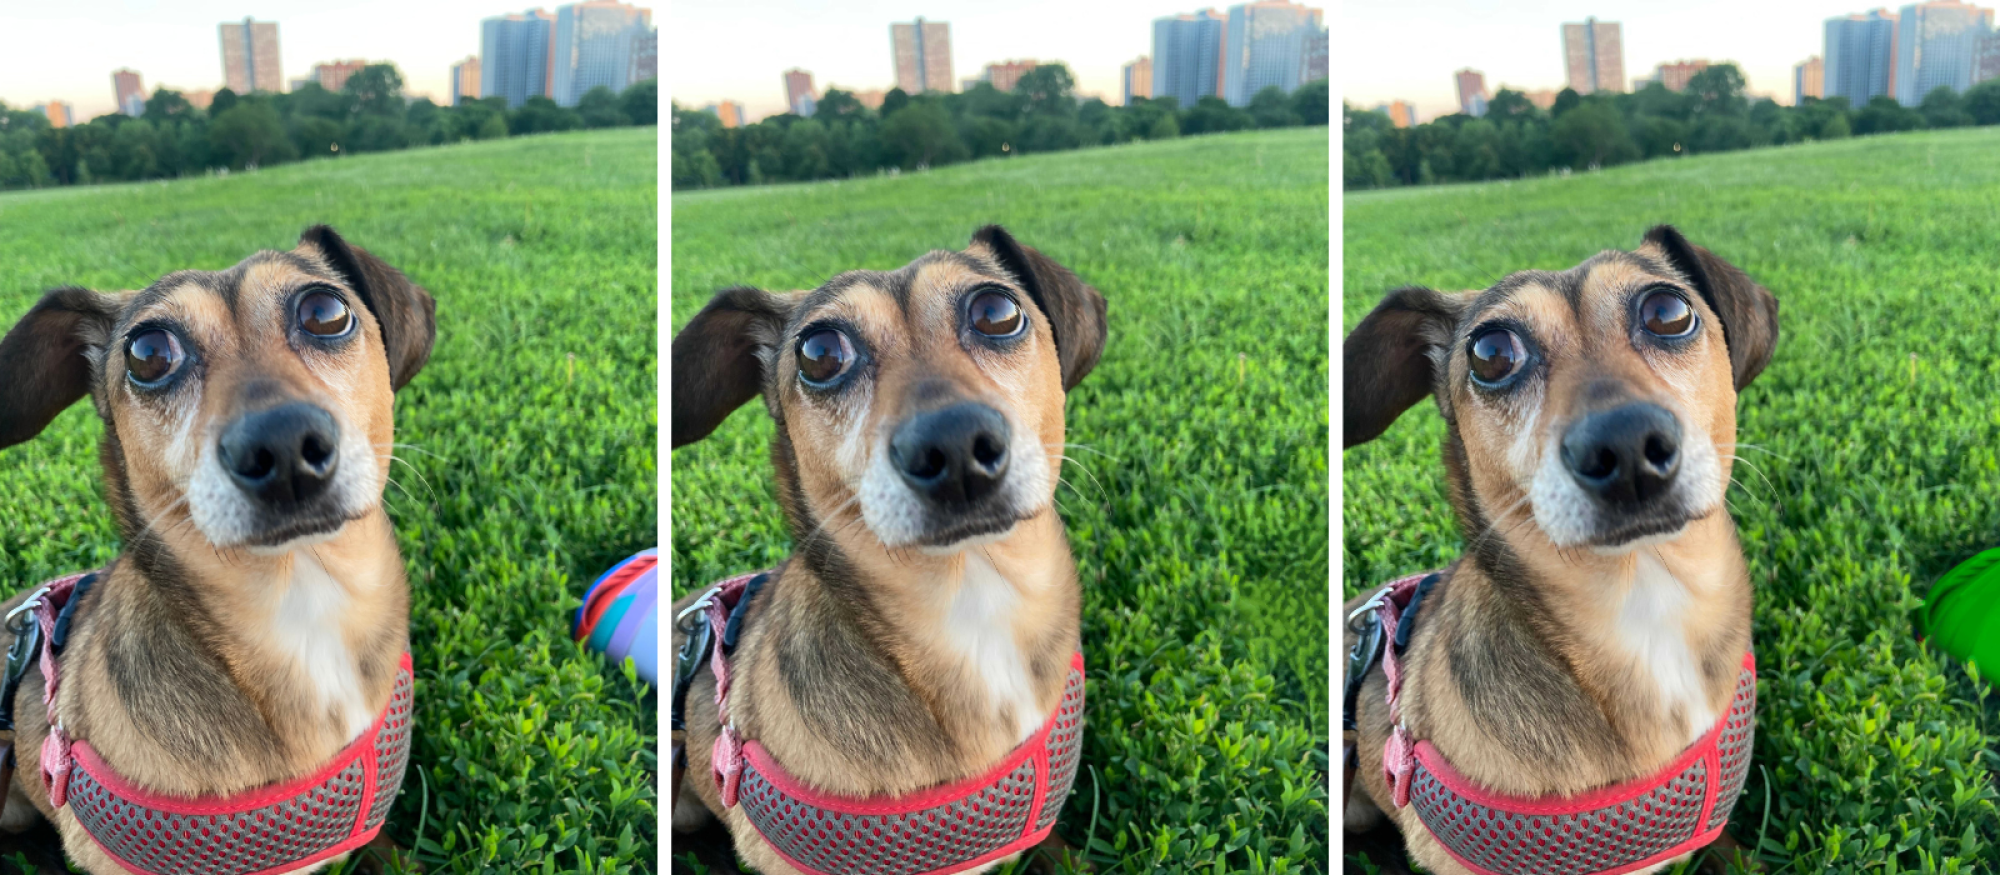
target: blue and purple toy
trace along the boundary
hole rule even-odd
[[[657,686],[658,642],[658,550],[652,547],[619,563],[598,579],[586,594],[573,626],[573,636],[617,663],[632,657],[639,675],[648,683]]]

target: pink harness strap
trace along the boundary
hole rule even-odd
[[[1479,875],[1619,875],[1662,863],[1712,843],[1725,828],[1747,774],[1754,735],[1756,684],[1754,653],[1745,652],[1730,707],[1702,737],[1655,774],[1574,797],[1523,798],[1485,791],[1456,771],[1429,740],[1413,741],[1398,707],[1402,677],[1399,655],[1392,643],[1384,647],[1383,664],[1388,683],[1387,700],[1394,729],[1384,749],[1384,770],[1397,806],[1412,805],[1426,827],[1454,859]],[[1392,642],[1410,594],[1425,574],[1390,583],[1379,605],[1386,640]]]
[[[406,771],[412,729],[413,679],[411,656],[401,655],[393,694],[371,726],[318,771],[304,777],[225,797],[174,797],[154,793],[127,782],[84,740],[71,741],[59,723],[53,723],[41,751],[41,765],[53,806],[67,806],[99,847],[128,870],[141,875],[263,875],[306,867],[363,846],[380,831]],[[52,582],[33,609],[44,633],[40,657],[50,715],[59,684],[59,667],[49,645],[56,617],[82,574]]]
[[[726,707],[729,677],[724,645],[718,640],[710,656],[724,728],[712,752],[711,767],[725,806],[740,804],[759,835],[791,865],[810,875],[944,875],[979,867],[1034,847],[1051,833],[1074,781],[1081,758],[1086,669],[1081,652],[1073,654],[1063,698],[1044,724],[1005,759],[978,776],[905,796],[852,798],[815,791],[789,776],[758,740],[740,741]],[[721,629],[753,574],[718,583],[704,608],[714,629]]]

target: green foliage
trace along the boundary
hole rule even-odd
[[[194,108],[181,93],[157,89],[139,119],[113,113],[61,130],[52,129],[40,114],[0,107],[0,190],[89,183],[187,177],[225,168],[266,167],[291,161],[503,137],[508,135],[657,123],[657,80],[636,83],[621,94],[591,92],[572,111],[542,97],[510,112],[501,98],[466,99],[457,107],[439,107],[426,99],[406,100],[402,75],[393,65],[375,64],[354,73],[337,93],[312,82],[286,94],[217,92],[206,110]]]
[[[412,585],[411,637],[418,684],[412,769],[387,829],[433,873],[509,870],[607,873],[652,871],[657,852],[657,726],[655,698],[634,675],[569,641],[570,616],[593,577],[656,539],[656,134],[645,130],[602,132],[303,164],[224,178],[0,195],[0,316],[9,327],[48,288],[73,283],[101,289],[138,289],[175,269],[224,269],[259,249],[290,249],[301,229],[322,221],[403,270],[437,299],[439,334],[431,363],[396,399],[397,466],[387,498]],[[0,453],[0,576],[9,592],[112,559],[120,547],[99,481],[99,421],[85,402],[66,412],[41,436]]]
[[[1914,638],[1912,613],[1925,589],[1945,570],[2000,538],[2000,351],[1990,326],[2000,322],[2000,267],[1987,250],[2000,231],[2000,167],[1992,162],[2000,131],[1974,130],[1859,139],[1635,166],[1595,175],[1346,197],[1343,323],[1351,327],[1387,290],[1410,283],[1449,289],[1484,288],[1515,269],[1565,269],[1603,248],[1632,248],[1649,225],[1666,221],[1745,270],[1780,298],[1782,338],[1773,363],[1738,401],[1738,456],[1729,500],[1756,588],[1754,623],[1761,682],[1754,763],[1731,832],[1759,850],[1770,872],[1988,872],[2000,865],[2000,815],[1996,814],[1994,735],[1977,702],[1985,688]],[[1444,425],[1431,404],[1420,404],[1376,442],[1345,453],[1343,592],[1450,562],[1462,548],[1447,500],[1440,451]]]
[[[1255,97],[1249,108],[1236,108],[1213,96],[1186,110],[1172,100],[1135,97],[1130,105],[1114,107],[1097,98],[1077,99],[1073,75],[1064,64],[1042,64],[1023,74],[1012,92],[1001,92],[983,81],[961,93],[912,95],[895,88],[886,94],[878,112],[869,110],[851,93],[832,88],[818,101],[811,120],[783,113],[740,128],[724,129],[712,114],[673,106],[673,185],[675,189],[864,176],[888,171],[938,167],[971,159],[1004,157],[1239,130],[1328,124],[1330,89],[1324,80],[1304,85],[1289,95],[1271,88]],[[809,137],[794,136],[796,127],[816,123]]]
[[[892,269],[933,248],[961,249],[978,226],[997,222],[1101,289],[1109,303],[1110,341],[1099,366],[1072,394],[1067,405],[1067,460],[1058,499],[1083,581],[1083,645],[1091,670],[1084,768],[1058,829],[1104,871],[1328,872],[1328,759],[1325,265],[1328,143],[1325,130],[1290,130],[1147,144],[962,166],[920,175],[675,196],[673,321],[684,325],[714,292],[740,283],[774,289],[813,288],[845,269]],[[676,593],[781,560],[791,549],[773,490],[768,448],[773,426],[760,404],[737,411],[708,439],[673,454],[673,576]]]
[[[1601,168],[1629,162],[1921,129],[2000,124],[2000,79],[1978,84],[1961,94],[1940,86],[1913,109],[1883,95],[1852,109],[1845,98],[1806,98],[1799,106],[1781,106],[1767,98],[1749,99],[1743,74],[1734,64],[1717,64],[1692,75],[1684,92],[1672,92],[1659,82],[1633,93],[1580,95],[1565,88],[1545,113],[1519,92],[1503,88],[1490,100],[1483,120],[1456,113],[1407,129],[1392,128],[1385,114],[1344,106],[1344,180],[1349,189],[1525,177]],[[1466,129],[1483,123],[1494,125],[1475,137],[1462,136]]]

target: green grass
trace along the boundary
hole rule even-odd
[[[1573,177],[1357,194],[1345,198],[1344,324],[1350,328],[1389,288],[1412,283],[1447,289],[1483,288],[1519,268],[1566,269],[1602,248],[1632,248],[1649,225],[1665,221],[1744,269],[1780,298],[1782,339],[1772,365],[1739,399],[1739,441],[1754,446],[1729,493],[1756,589],[1755,636],[1761,673],[1755,763],[1731,829],[1745,843],[1758,844],[1772,872],[1973,872],[2000,867],[1991,726],[1978,701],[1983,688],[1914,638],[1912,613],[1926,587],[1952,564],[2000,541],[2000,259],[1992,246],[2000,237],[2000,130],[1886,136],[1651,163]],[[1344,592],[1451,561],[1461,548],[1444,491],[1441,417],[1426,403],[1344,460]]]
[[[1083,643],[1091,670],[1085,764],[1058,831],[1089,850],[1100,871],[1326,871],[1327,696],[1326,291],[1328,134],[1319,129],[1224,136],[970,164],[900,177],[678,194],[674,197],[673,322],[683,325],[717,289],[741,283],[779,290],[815,287],[843,269],[894,269],[933,248],[959,249],[980,225],[996,221],[1102,290],[1109,303],[1110,341],[1101,364],[1068,398],[1068,441],[1086,446],[1058,498],[1083,578]],[[753,402],[706,441],[680,450],[673,459],[673,579],[677,593],[781,560],[789,551],[768,463],[769,417]]]
[[[656,539],[656,134],[649,129],[543,137],[298,164],[233,176],[0,195],[0,315],[9,327],[48,287],[74,283],[107,290],[141,288],[175,268],[226,269],[257,249],[290,249],[308,224],[324,222],[406,272],[438,300],[439,337],[429,365],[395,401],[400,464],[387,500],[410,573],[417,704],[412,769],[387,831],[434,873],[491,870],[609,872],[652,871],[657,853],[656,700],[635,678],[568,640],[569,618],[593,576]],[[9,591],[112,559],[120,548],[101,490],[95,449],[102,427],[86,402],[68,411],[40,438],[0,453],[0,577]]]

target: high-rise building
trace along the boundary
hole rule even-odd
[[[114,89],[118,111],[128,116],[137,117],[143,115],[146,97],[140,73],[127,68],[122,68],[113,72]]]
[[[1398,100],[1378,105],[1374,110],[1388,116],[1393,126],[1397,128],[1408,128],[1416,125],[1416,112],[1413,105],[1406,101]]]
[[[327,91],[336,92],[342,91],[348,79],[368,66],[368,61],[356,59],[314,65],[312,79]]]
[[[1021,77],[1038,66],[1038,60],[1011,60],[986,65],[980,80],[986,82],[1000,92],[1013,92]]]
[[[1274,86],[1288,94],[1301,84],[1305,69],[1307,41],[1324,30],[1322,10],[1305,7],[1290,0],[1256,0],[1229,8],[1227,15],[1221,88],[1224,97],[1233,106],[1247,106],[1254,95],[1265,88]]]
[[[1460,112],[1468,116],[1481,117],[1485,115],[1488,101],[1490,98],[1482,72],[1466,68],[1456,72],[1454,76]]]
[[[33,110],[44,114],[53,128],[60,129],[68,127],[74,124],[71,107],[67,102],[53,100],[43,104],[36,105]]]
[[[586,92],[600,85],[618,93],[629,86],[634,50],[642,38],[652,31],[650,11],[615,0],[587,0],[557,8],[554,26],[555,38],[551,55],[553,71],[551,96],[562,106],[575,106]]]
[[[815,88],[812,73],[797,67],[784,72],[783,77],[785,86],[787,106],[792,114],[810,118],[815,113],[818,94]]]
[[[1616,22],[1599,22],[1593,16],[1580,23],[1563,23],[1562,32],[1567,86],[1579,94],[1589,94],[1600,91],[1617,92],[1622,91],[1626,80],[1623,55],[1621,25]]]
[[[1130,106],[1135,97],[1150,97],[1152,92],[1152,63],[1149,57],[1143,56],[1122,66],[1122,105]]]
[[[257,22],[247,17],[240,23],[225,23],[218,26],[226,87],[240,95],[255,91],[280,92],[284,91],[279,44],[278,25],[273,22]]]
[[[642,32],[635,32],[632,37],[633,45],[630,54],[630,63],[627,75],[627,85],[658,79],[658,28],[649,26]]]
[[[742,107],[740,103],[733,101],[722,101],[702,107],[704,111],[717,116],[724,128],[736,128],[741,126],[744,120]]]
[[[1824,23],[1823,75],[1823,97],[1845,97],[1852,107],[1860,107],[1876,96],[1890,95],[1894,84],[1897,18],[1885,8],[1872,11],[1831,18]]]
[[[458,63],[451,66],[451,84],[450,105],[455,106],[467,99],[477,99],[480,95],[481,69],[481,59],[476,56],[469,56]]]
[[[928,91],[951,92],[954,86],[950,41],[949,24],[944,22],[929,22],[920,17],[909,23],[895,23],[891,24],[892,56],[897,87],[911,95]]]
[[[1202,96],[1221,96],[1223,48],[1227,19],[1213,8],[1198,12],[1155,19],[1153,23],[1152,60],[1152,98],[1174,97],[1182,108],[1193,106]]]
[[[1905,106],[1916,106],[1933,90],[1943,87],[1962,92],[1972,85],[1982,42],[1993,31],[1994,11],[1955,0],[1935,0],[1901,7],[1896,31],[1895,78],[1893,87],[1897,100]]]
[[[2000,31],[1996,31],[1981,40],[1979,54],[1974,73],[1974,84],[1996,79],[2000,79]]]
[[[1559,94],[1557,90],[1547,89],[1524,92],[1523,96],[1534,106],[1545,111],[1551,110]]]
[[[1708,68],[1711,63],[1705,59],[1681,60],[1669,63],[1659,64],[1647,81],[1661,83],[1668,91],[1681,92],[1686,90],[1693,76]]]
[[[1801,105],[1806,98],[1819,98],[1824,96],[1824,66],[1821,56],[1814,55],[1793,67],[1793,106]]]
[[[1317,32],[1307,36],[1302,64],[1301,83],[1308,83],[1327,79],[1329,75],[1330,45],[1330,30],[1322,25]]]
[[[526,12],[484,19],[481,23],[480,84],[479,97],[504,97],[509,108],[521,106],[529,97],[550,96],[553,65],[554,15],[538,8]]]

